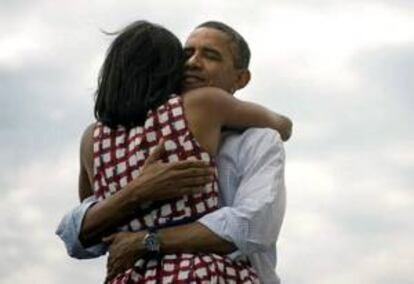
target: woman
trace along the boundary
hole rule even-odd
[[[257,105],[239,101],[224,91],[214,88],[200,88],[177,96],[184,62],[182,47],[178,39],[171,33],[162,27],[140,20],[128,26],[117,36],[110,48],[102,69],[96,98],[95,113],[98,122],[87,130],[84,137],[93,140],[93,156],[82,158],[94,194],[101,200],[117,192],[137,176],[151,148],[155,147],[162,138],[165,142],[166,154],[163,161],[195,159],[208,161],[213,167],[221,129],[225,126],[239,128],[254,126],[261,127],[271,127],[281,132],[284,137],[290,132],[289,120]],[[175,254],[152,260],[144,259],[138,261],[135,267],[116,277],[112,283],[143,283],[167,274],[177,280],[183,272],[188,272],[184,282],[206,279],[202,269],[211,271],[207,280],[227,279],[229,270],[234,271],[240,281],[258,281],[255,273],[248,262],[236,262],[218,255]],[[134,231],[175,225],[196,220],[205,214],[217,209],[217,175],[200,193],[185,195],[178,198],[142,204],[137,210],[136,217],[120,229]],[[176,269],[170,271],[172,258]],[[208,257],[210,265],[203,261],[204,257]]]

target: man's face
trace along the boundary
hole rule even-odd
[[[230,40],[226,34],[218,30],[211,28],[202,27],[196,29],[191,33],[186,42],[184,48],[185,57],[186,57],[184,78],[182,83],[183,91],[187,91],[196,88],[208,86],[212,86],[220,88],[232,93],[238,89],[237,84],[239,70],[234,67],[233,52]]]

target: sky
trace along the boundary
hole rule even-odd
[[[414,113],[414,0],[329,0],[252,1],[248,0],[208,1],[124,1],[106,0],[102,1],[0,0],[0,211],[0,283],[88,283],[99,283],[104,279],[105,263],[104,258],[79,261],[67,256],[62,243],[53,233],[61,217],[78,203],[77,190],[80,138],[84,129],[93,121],[93,98],[99,70],[111,39],[101,32],[118,30],[134,20],[145,19],[163,25],[172,31],[183,41],[196,25],[207,20],[220,20],[236,28],[249,42],[252,53],[251,68],[252,82],[237,94],[238,98],[262,104],[291,118],[294,123],[293,137],[285,145],[287,160],[286,164],[287,210],[278,243],[278,273],[285,284],[339,284],[346,283],[377,284],[390,283],[403,284],[414,283],[414,228],[412,224],[414,204],[414,183],[410,173],[414,171]]]

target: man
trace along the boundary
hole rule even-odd
[[[284,165],[284,152],[282,143],[277,133],[268,129],[250,129],[240,133],[228,133],[221,145],[217,159],[222,207],[218,210],[205,216],[193,223],[159,230],[156,241],[160,251],[165,253],[198,252],[229,254],[234,258],[248,256],[263,283],[280,283],[274,271],[276,263],[276,242],[285,210]],[[205,86],[215,86],[232,93],[244,87],[251,80],[248,68],[250,56],[248,45],[240,35],[228,26],[217,22],[207,22],[197,27],[190,35],[185,44],[186,68],[182,89],[187,90]],[[82,244],[86,245],[95,244],[113,228],[127,218],[128,212],[121,216],[118,212],[124,212],[133,207],[132,188],[143,184],[137,183],[115,195],[106,202],[96,203],[93,197],[86,200],[65,217],[57,232],[65,242],[71,255],[80,258],[92,257],[105,253],[105,245],[99,244],[85,251]],[[123,232],[113,234],[103,239],[109,246],[110,256],[108,262],[109,276],[132,266],[135,259],[145,253],[147,249],[144,239],[150,235],[146,232]],[[156,152],[150,158],[145,168],[148,176],[156,176],[163,172],[155,162],[162,149],[158,147]]]

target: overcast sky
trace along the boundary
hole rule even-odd
[[[111,39],[102,34],[100,30],[116,30],[137,19],[145,19],[164,25],[184,40],[195,25],[207,20],[214,19],[226,22],[242,33],[250,44],[252,52],[251,70],[253,75],[250,85],[238,94],[239,98],[263,104],[292,118],[294,125],[293,137],[285,145],[287,154],[286,179],[288,196],[287,212],[279,241],[279,262],[277,270],[285,284],[326,284],[359,283],[363,284],[414,283],[413,217],[414,198],[412,174],[414,170],[414,1],[369,0],[211,1],[51,1],[0,0],[0,216],[0,283],[99,283],[104,279],[105,265],[103,259],[84,261],[70,259],[53,231],[64,213],[77,204],[77,184],[79,141],[83,130],[92,121],[93,93],[96,87],[97,74]]]

